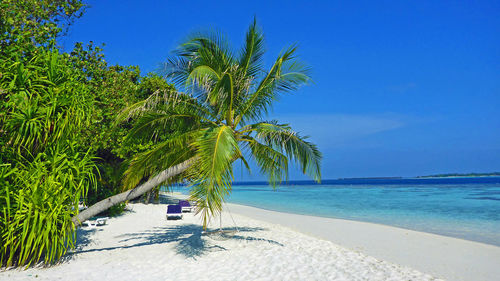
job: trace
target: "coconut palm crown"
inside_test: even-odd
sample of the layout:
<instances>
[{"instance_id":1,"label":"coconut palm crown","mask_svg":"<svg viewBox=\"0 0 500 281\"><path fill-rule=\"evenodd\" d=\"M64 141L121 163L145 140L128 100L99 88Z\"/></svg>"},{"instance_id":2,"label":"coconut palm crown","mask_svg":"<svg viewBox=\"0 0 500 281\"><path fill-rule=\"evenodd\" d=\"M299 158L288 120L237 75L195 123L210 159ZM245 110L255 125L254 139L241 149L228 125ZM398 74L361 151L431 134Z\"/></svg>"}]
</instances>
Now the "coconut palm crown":
<instances>
[{"instance_id":1,"label":"coconut palm crown","mask_svg":"<svg viewBox=\"0 0 500 281\"><path fill-rule=\"evenodd\" d=\"M233 179L233 164L239 160L249 170L248 160L253 160L263 174L267 175L270 183L273 187L287 179L290 162L294 161L303 172L319 182L321 154L316 146L292 130L290 126L274 120L264 120L273 103L280 95L294 91L309 81L308 68L296 59L296 47L292 46L281 53L268 70L264 70L263 58L264 52L264 36L254 20L247 31L244 44L239 51L231 49L228 42L220 33L214 32L194 34L176 49L173 56L164 65L164 72L183 92L173 91L157 92L145 100L128 108L121 114L121 118L133 118L135 122L128 139L151 141L158 143L152 150L139 154L131 161L124 178L124 188L134 187L143 179L192 158L194 162L187 171L167 182L168 184L186 178L191 184L191 199L196 200L198 204L197 212L202 214L204 229L211 217L220 213L225 196L230 193Z\"/></svg>"}]
</instances>

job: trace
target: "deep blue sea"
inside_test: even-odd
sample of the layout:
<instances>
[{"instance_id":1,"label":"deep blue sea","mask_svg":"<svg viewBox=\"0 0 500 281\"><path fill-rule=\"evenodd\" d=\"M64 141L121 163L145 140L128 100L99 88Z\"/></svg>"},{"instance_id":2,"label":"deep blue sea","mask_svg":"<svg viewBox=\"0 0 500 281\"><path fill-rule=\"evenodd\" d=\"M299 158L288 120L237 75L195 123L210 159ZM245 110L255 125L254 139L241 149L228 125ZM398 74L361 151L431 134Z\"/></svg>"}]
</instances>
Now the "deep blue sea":
<instances>
[{"instance_id":1,"label":"deep blue sea","mask_svg":"<svg viewBox=\"0 0 500 281\"><path fill-rule=\"evenodd\" d=\"M350 179L328 180L319 185L312 182L291 182L287 185L280 186L275 190L263 183L238 183L233 186L233 190L228 202L257 207L272 210L292 213L353 220L377 223L471 240L500 246L500 177L478 177L480 178L374 179Z\"/></svg>"}]
</instances>

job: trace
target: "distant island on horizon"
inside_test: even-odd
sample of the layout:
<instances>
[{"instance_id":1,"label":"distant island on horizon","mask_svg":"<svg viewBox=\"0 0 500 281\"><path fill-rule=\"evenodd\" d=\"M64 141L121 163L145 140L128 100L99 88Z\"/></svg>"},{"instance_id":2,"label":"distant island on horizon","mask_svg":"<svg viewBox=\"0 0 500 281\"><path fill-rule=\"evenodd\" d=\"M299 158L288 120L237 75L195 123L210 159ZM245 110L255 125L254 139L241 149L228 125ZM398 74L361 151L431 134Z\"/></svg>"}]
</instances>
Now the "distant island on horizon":
<instances>
[{"instance_id":1,"label":"distant island on horizon","mask_svg":"<svg viewBox=\"0 0 500 281\"><path fill-rule=\"evenodd\" d=\"M422 179L445 178L461 178L484 177L500 177L500 172L492 172L488 173L453 173L439 174L419 176L409 177L394 176L390 177L358 177L346 178L326 179L322 180L322 183L327 183L333 181L345 181L368 180L391 180L418 179ZM248 184L259 185L266 185L269 183L266 181L259 180L255 181L237 181L232 184L235 185L244 185ZM307 184L313 184L316 182L312 180L289 180L282 183L282 185Z\"/></svg>"},{"instance_id":2,"label":"distant island on horizon","mask_svg":"<svg viewBox=\"0 0 500 281\"><path fill-rule=\"evenodd\" d=\"M500 172L493 172L489 173L455 173L439 174L422 176L418 176L415 178L439 178L458 177L485 177L496 176L500 176Z\"/></svg>"}]
</instances>

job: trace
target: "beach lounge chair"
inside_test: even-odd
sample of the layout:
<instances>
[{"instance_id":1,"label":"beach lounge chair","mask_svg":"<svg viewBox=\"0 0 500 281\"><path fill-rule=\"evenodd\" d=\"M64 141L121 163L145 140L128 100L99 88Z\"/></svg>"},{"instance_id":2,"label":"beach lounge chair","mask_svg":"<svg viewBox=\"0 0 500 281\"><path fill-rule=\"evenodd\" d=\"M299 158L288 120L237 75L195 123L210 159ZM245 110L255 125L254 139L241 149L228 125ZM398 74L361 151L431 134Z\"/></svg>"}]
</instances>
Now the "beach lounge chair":
<instances>
[{"instance_id":1,"label":"beach lounge chair","mask_svg":"<svg viewBox=\"0 0 500 281\"><path fill-rule=\"evenodd\" d=\"M181 207L182 212L190 212L192 211L192 207L190 203L188 203L190 202L185 200L181 200L180 199L179 204Z\"/></svg>"},{"instance_id":2,"label":"beach lounge chair","mask_svg":"<svg viewBox=\"0 0 500 281\"><path fill-rule=\"evenodd\" d=\"M97 218L93 218L83 222L82 224L91 227L101 226L106 224L106 223L109 218L107 217L101 217Z\"/></svg>"},{"instance_id":3,"label":"beach lounge chair","mask_svg":"<svg viewBox=\"0 0 500 281\"><path fill-rule=\"evenodd\" d=\"M179 205L168 205L167 208L167 215L166 213L167 219L175 218L179 218L182 219L183 216L182 211L182 207Z\"/></svg>"}]
</instances>

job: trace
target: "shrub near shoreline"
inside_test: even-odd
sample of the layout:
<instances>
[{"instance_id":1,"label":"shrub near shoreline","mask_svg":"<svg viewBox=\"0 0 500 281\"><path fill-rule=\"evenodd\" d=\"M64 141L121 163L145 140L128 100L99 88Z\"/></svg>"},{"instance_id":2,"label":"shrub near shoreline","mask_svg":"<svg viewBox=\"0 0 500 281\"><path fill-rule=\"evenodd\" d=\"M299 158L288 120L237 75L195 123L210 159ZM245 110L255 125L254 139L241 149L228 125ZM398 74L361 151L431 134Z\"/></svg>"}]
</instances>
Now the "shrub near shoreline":
<instances>
[{"instance_id":1,"label":"shrub near shoreline","mask_svg":"<svg viewBox=\"0 0 500 281\"><path fill-rule=\"evenodd\" d=\"M83 15L85 8L83 1L24 0L20 1L4 0L0 5L0 266L28 266L40 262L50 264L58 261L74 243L75 226L70 219L78 214L78 203L85 200L88 205L121 191L120 183L125 158L149 146L122 145L123 140L129 129L129 125L114 126L114 116L124 107L148 96L154 88L171 87L166 81L155 75L141 77L138 67L126 66L108 66L100 48L90 44L77 43L72 51L67 54L57 49L57 39L64 34L73 21ZM110 212L120 212L119 206Z\"/></svg>"},{"instance_id":2,"label":"shrub near shoreline","mask_svg":"<svg viewBox=\"0 0 500 281\"><path fill-rule=\"evenodd\" d=\"M78 71L72 68L67 55L61 54L56 50L49 51L39 47L33 57L23 60L16 57L4 58L0 61L0 68L2 75L0 87L5 93L2 99L2 157L2 186L0 190L1 262L7 266L25 264L29 265L42 259L48 263L59 259L73 243L74 228L69 220L78 211L78 203L86 194L88 189L96 183L95 166L92 155L76 141L83 131L91 122L93 101L86 85L78 81Z\"/></svg>"}]
</instances>

